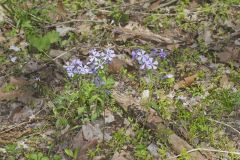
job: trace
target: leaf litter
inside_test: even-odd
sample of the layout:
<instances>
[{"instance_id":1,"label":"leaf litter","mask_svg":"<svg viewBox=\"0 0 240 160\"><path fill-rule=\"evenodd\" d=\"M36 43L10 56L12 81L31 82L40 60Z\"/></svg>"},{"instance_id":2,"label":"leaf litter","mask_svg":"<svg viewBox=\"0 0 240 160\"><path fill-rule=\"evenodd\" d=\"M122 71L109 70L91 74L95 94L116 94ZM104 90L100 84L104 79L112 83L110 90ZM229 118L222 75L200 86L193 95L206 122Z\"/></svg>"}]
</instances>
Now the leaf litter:
<instances>
[{"instance_id":1,"label":"leaf litter","mask_svg":"<svg viewBox=\"0 0 240 160\"><path fill-rule=\"evenodd\" d=\"M236 122L239 105L237 101L239 90L239 59L238 30L239 22L234 18L235 11L229 10L228 20L224 21L224 15L218 14L220 10L224 12L224 7L213 2L206 2L192 1L188 3L176 1L161 1L157 0L152 2L134 1L120 3L101 1L77 4L67 4L60 0L56 4L56 9L48 14L53 23L46 20L43 24L39 23L43 17L36 18L34 14L30 16L40 29L48 34L54 29L61 38L55 39L53 43L37 45L41 38L48 37L43 34L31 44L25 45L27 41L27 22L20 30L17 36L10 37L5 31L13 31L14 20L9 21L8 19L1 30L0 39L1 44L0 65L1 69L0 74L0 101L1 111L0 119L2 124L0 134L0 157L4 151L4 159L12 155L5 149L10 144L16 143L29 154L33 150L41 150L44 154L48 147L46 143L50 143L54 146L51 154L59 154L63 159L71 158L64 151L68 149L78 153L76 159L109 159L117 160L136 159L169 159L182 156L183 159L189 156L193 159L218 159L214 157L223 157L230 160L229 154L221 155L221 149L227 154L229 149L239 151L239 137L222 127L217 127L207 122L202 116L215 118L221 120ZM114 88L110 90L105 88L100 89L111 95L109 101L98 118L94 119L95 112L87 113L81 108L74 108L74 100L70 102L68 107L56 106L54 94L61 94L66 88L65 84L76 87L83 77L78 77L78 83L66 73L73 66L66 68L66 63L78 58L84 65L91 58L88 51L96 47L100 53L110 46L117 56L106 63L106 75L115 79ZM138 60L140 66L149 62L151 50L163 50L168 52L166 57L161 59L157 56L154 68L147 64L142 71L131 58L132 51L139 49L145 50L147 57ZM78 110L80 118L92 113L92 119L77 119L74 109ZM96 100L93 108L104 104L94 95L90 102ZM59 114L56 109L62 107L68 111L63 115ZM66 115L75 121L64 126ZM221 106L224 111L221 118L215 113ZM100 78L101 83L97 87L105 86L109 81ZM53 124L57 119L64 127L60 129ZM210 99L217 93L222 94L222 99ZM207 149L211 152L195 150L199 146ZM24 158L25 154L21 154L12 156ZM2 16L0 7L0 20L7 20ZM71 47L76 47L74 53L69 51ZM91 73L83 75L89 77L96 75ZM210 136L215 137L212 142L208 140ZM87 68L74 66L78 70ZM27 4L28 9L35 4ZM228 5L231 9L235 5ZM150 73L151 68L156 70ZM219 149L216 153L211 151ZM97 5L92 8L92 4ZM45 141L43 137L48 137Z\"/></svg>"}]
</instances>

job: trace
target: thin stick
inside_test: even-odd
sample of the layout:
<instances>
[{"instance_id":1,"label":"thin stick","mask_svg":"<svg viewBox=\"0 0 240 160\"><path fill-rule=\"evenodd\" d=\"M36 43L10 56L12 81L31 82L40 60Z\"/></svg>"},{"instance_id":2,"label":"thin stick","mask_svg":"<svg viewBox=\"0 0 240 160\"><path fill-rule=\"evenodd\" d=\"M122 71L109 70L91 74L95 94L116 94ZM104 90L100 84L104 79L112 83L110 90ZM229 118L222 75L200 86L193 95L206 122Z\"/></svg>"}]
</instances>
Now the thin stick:
<instances>
[{"instance_id":1,"label":"thin stick","mask_svg":"<svg viewBox=\"0 0 240 160\"><path fill-rule=\"evenodd\" d=\"M234 152L222 150L211 149L203 148L195 148L197 149L193 149L186 152L187 153L189 153L199 151L204 151L213 152L222 153L231 154L240 155L240 152ZM179 157L183 154L181 154L171 157L170 157L166 160L174 159Z\"/></svg>"},{"instance_id":2,"label":"thin stick","mask_svg":"<svg viewBox=\"0 0 240 160\"><path fill-rule=\"evenodd\" d=\"M64 52L56 57L52 59L54 61L58 59L71 51L77 48L75 47L74 47L69 50Z\"/></svg>"},{"instance_id":3,"label":"thin stick","mask_svg":"<svg viewBox=\"0 0 240 160\"><path fill-rule=\"evenodd\" d=\"M240 136L240 131L239 131L230 125L216 120L209 118L208 119L209 121L213 121L213 122L221 124L226 126L232 129L238 133Z\"/></svg>"},{"instance_id":4,"label":"thin stick","mask_svg":"<svg viewBox=\"0 0 240 160\"><path fill-rule=\"evenodd\" d=\"M5 129L1 130L0 134L2 134L10 131L16 128L18 128L26 124L31 123L35 118L36 120L36 116L42 111L44 111L42 110L46 108L43 108L40 110L35 114L31 116L30 117L28 121L25 121L21 123L17 124L16 124L5 130L3 130Z\"/></svg>"},{"instance_id":5,"label":"thin stick","mask_svg":"<svg viewBox=\"0 0 240 160\"><path fill-rule=\"evenodd\" d=\"M104 23L104 21L90 20L84 20L72 19L72 20L61 22L50 25L45 27L45 28L49 28L62 25L75 22L85 22L100 23Z\"/></svg>"}]
</instances>

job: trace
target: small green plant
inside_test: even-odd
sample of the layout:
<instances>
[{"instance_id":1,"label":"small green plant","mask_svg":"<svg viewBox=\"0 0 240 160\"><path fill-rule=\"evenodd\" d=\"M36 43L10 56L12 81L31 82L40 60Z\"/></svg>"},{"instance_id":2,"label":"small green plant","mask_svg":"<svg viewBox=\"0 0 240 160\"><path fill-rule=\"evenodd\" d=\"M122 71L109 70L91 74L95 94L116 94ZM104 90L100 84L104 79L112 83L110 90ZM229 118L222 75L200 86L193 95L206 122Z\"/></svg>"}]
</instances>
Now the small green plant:
<instances>
[{"instance_id":1,"label":"small green plant","mask_svg":"<svg viewBox=\"0 0 240 160\"><path fill-rule=\"evenodd\" d=\"M67 124L76 122L76 120L80 120L83 122L88 122L94 120L100 116L103 111L105 106L108 106L111 101L107 100L111 97L109 93L112 86L114 82L111 78L106 78L106 77L103 72L99 72L99 75L104 84L105 85L98 86L92 82L86 76L86 79L82 78L81 80L77 81L77 88L72 86L70 82L70 84L66 86L65 91L64 93L60 95L55 98L55 106L56 106L53 110L54 113L57 120L56 123L57 126L66 126Z\"/></svg>"},{"instance_id":2,"label":"small green plant","mask_svg":"<svg viewBox=\"0 0 240 160\"><path fill-rule=\"evenodd\" d=\"M67 149L67 148L63 151L65 151L66 155L73 159L73 160L77 160L79 149L77 148L72 151L71 149Z\"/></svg>"},{"instance_id":3,"label":"small green plant","mask_svg":"<svg viewBox=\"0 0 240 160\"><path fill-rule=\"evenodd\" d=\"M137 159L152 160L153 158L148 151L146 145L142 144L137 144L135 148L134 149L134 155Z\"/></svg>"},{"instance_id":4,"label":"small green plant","mask_svg":"<svg viewBox=\"0 0 240 160\"><path fill-rule=\"evenodd\" d=\"M17 149L17 144L13 143L14 144L9 144L5 146L5 150L6 150L9 156L9 158L12 157L12 159L15 159L17 156L18 158L18 156L21 152L22 150L18 148ZM13 158L14 156L15 158Z\"/></svg>"},{"instance_id":5,"label":"small green plant","mask_svg":"<svg viewBox=\"0 0 240 160\"><path fill-rule=\"evenodd\" d=\"M26 158L29 160L49 160L49 158L42 153L40 152L36 153L33 153L27 154Z\"/></svg>"},{"instance_id":6,"label":"small green plant","mask_svg":"<svg viewBox=\"0 0 240 160\"><path fill-rule=\"evenodd\" d=\"M12 91L16 89L16 86L14 84L8 83L4 85L2 91L4 92L8 92Z\"/></svg>"},{"instance_id":7,"label":"small green plant","mask_svg":"<svg viewBox=\"0 0 240 160\"><path fill-rule=\"evenodd\" d=\"M41 32L40 27L42 23L48 23L49 19L47 18L48 16L49 11L51 11L51 7L41 7L41 9L38 9L37 5L39 5L37 1L32 2L32 7L27 7L22 4L23 3L27 3L23 0L19 1L12 0L10 1L1 1L0 3L12 18L13 19L15 23L15 27L13 27L12 32L15 36L21 30L23 30L28 41L31 46L35 48L40 52L43 52L49 49L51 44L59 41L60 38L58 33L55 31L51 31L42 36L38 36Z\"/></svg>"},{"instance_id":8,"label":"small green plant","mask_svg":"<svg viewBox=\"0 0 240 160\"><path fill-rule=\"evenodd\" d=\"M113 137L109 143L109 146L115 151L117 151L121 150L124 145L129 143L130 141L130 137L126 135L124 128L119 129L117 132L116 131L113 135Z\"/></svg>"},{"instance_id":9,"label":"small green plant","mask_svg":"<svg viewBox=\"0 0 240 160\"><path fill-rule=\"evenodd\" d=\"M181 151L181 156L177 159L180 160L190 160L192 158L190 156L185 149Z\"/></svg>"},{"instance_id":10,"label":"small green plant","mask_svg":"<svg viewBox=\"0 0 240 160\"><path fill-rule=\"evenodd\" d=\"M115 8L110 15L110 17L115 21L113 22L117 24L120 23L127 24L127 23L129 20L129 14L127 14L124 12L116 8Z\"/></svg>"},{"instance_id":11,"label":"small green plant","mask_svg":"<svg viewBox=\"0 0 240 160\"><path fill-rule=\"evenodd\" d=\"M201 85L197 85L195 86L187 87L186 89L193 97L196 96L201 96L204 92L203 87Z\"/></svg>"},{"instance_id":12,"label":"small green plant","mask_svg":"<svg viewBox=\"0 0 240 160\"><path fill-rule=\"evenodd\" d=\"M87 154L90 159L92 159L98 155L102 152L102 150L98 144L96 148L97 149L92 150L88 150Z\"/></svg>"},{"instance_id":13,"label":"small green plant","mask_svg":"<svg viewBox=\"0 0 240 160\"><path fill-rule=\"evenodd\" d=\"M190 138L192 139L196 138L200 138L204 140L206 140L212 137L209 135L213 135L213 128L207 119L208 118L204 115L200 113L199 113L197 117L193 118L191 122L192 122L189 127Z\"/></svg>"},{"instance_id":14,"label":"small green plant","mask_svg":"<svg viewBox=\"0 0 240 160\"><path fill-rule=\"evenodd\" d=\"M240 104L240 91L233 92L229 89L216 89L207 97L205 101L206 105L208 105L210 110L211 110L211 114L219 118L224 114L228 114L235 110Z\"/></svg>"},{"instance_id":15,"label":"small green plant","mask_svg":"<svg viewBox=\"0 0 240 160\"><path fill-rule=\"evenodd\" d=\"M169 106L171 106L170 100L169 102L167 99L161 99L156 102L153 102L149 104L153 107L151 108L154 108L163 118L167 119L171 119L171 111L169 110Z\"/></svg>"},{"instance_id":16,"label":"small green plant","mask_svg":"<svg viewBox=\"0 0 240 160\"><path fill-rule=\"evenodd\" d=\"M28 37L29 43L38 50L38 51L43 52L49 49L51 44L58 42L60 39L59 33L58 33L55 31L51 31L46 34L47 35L42 36L30 35Z\"/></svg>"}]
</instances>

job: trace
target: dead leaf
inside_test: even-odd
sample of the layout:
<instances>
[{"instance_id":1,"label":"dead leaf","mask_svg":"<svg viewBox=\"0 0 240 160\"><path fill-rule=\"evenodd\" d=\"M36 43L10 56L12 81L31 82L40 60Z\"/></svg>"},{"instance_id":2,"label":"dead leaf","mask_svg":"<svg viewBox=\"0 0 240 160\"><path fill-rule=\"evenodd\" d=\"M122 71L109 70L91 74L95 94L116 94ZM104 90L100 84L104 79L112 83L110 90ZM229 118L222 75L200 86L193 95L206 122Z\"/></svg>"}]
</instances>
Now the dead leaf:
<instances>
[{"instance_id":1,"label":"dead leaf","mask_svg":"<svg viewBox=\"0 0 240 160\"><path fill-rule=\"evenodd\" d=\"M103 114L105 117L105 122L106 124L111 123L115 121L115 118L112 112L111 111L106 109L104 113Z\"/></svg>"},{"instance_id":2,"label":"dead leaf","mask_svg":"<svg viewBox=\"0 0 240 160\"><path fill-rule=\"evenodd\" d=\"M96 147L97 143L98 143L97 139L93 139L90 141L88 141L84 140L83 134L83 130L81 129L78 133L73 139L71 143L72 143L73 150L74 149L79 149L78 158L80 160L88 160L87 151L90 149L94 149L92 148Z\"/></svg>"},{"instance_id":3,"label":"dead leaf","mask_svg":"<svg viewBox=\"0 0 240 160\"><path fill-rule=\"evenodd\" d=\"M132 160L133 158L129 152L127 151L123 151L122 149L119 154L119 152L115 152L111 160Z\"/></svg>"},{"instance_id":4,"label":"dead leaf","mask_svg":"<svg viewBox=\"0 0 240 160\"><path fill-rule=\"evenodd\" d=\"M175 84L174 87L175 90L182 88L188 87L189 86L196 80L197 76L197 74L194 74L194 75L184 78L184 80L182 80Z\"/></svg>"},{"instance_id":5,"label":"dead leaf","mask_svg":"<svg viewBox=\"0 0 240 160\"><path fill-rule=\"evenodd\" d=\"M210 45L213 41L212 36L212 32L210 30L209 25L210 24L206 23L204 25L204 35L203 33L204 40L206 45Z\"/></svg>"},{"instance_id":6,"label":"dead leaf","mask_svg":"<svg viewBox=\"0 0 240 160\"><path fill-rule=\"evenodd\" d=\"M170 144L175 144L173 145L172 146L175 152L176 151L179 155L185 148L185 150L189 150L193 149L192 146L191 146L185 141L179 137L175 134L173 134L169 136L168 140ZM200 152L193 152L189 153L192 159L199 160L205 160L206 158L201 155Z\"/></svg>"},{"instance_id":7,"label":"dead leaf","mask_svg":"<svg viewBox=\"0 0 240 160\"><path fill-rule=\"evenodd\" d=\"M22 77L15 77L11 76L9 80L9 84L10 83L14 85L17 85L18 87L18 88L27 84L29 84L29 82L25 79Z\"/></svg>"},{"instance_id":8,"label":"dead leaf","mask_svg":"<svg viewBox=\"0 0 240 160\"><path fill-rule=\"evenodd\" d=\"M238 48L233 47L229 46L231 47L227 47L224 49L225 50L217 54L217 58L218 57L220 62L224 63L228 63L232 61L232 60L240 62L240 53Z\"/></svg>"},{"instance_id":9,"label":"dead leaf","mask_svg":"<svg viewBox=\"0 0 240 160\"><path fill-rule=\"evenodd\" d=\"M229 89L234 85L231 81L230 83L228 76L225 74L221 77L220 82L220 86L225 89Z\"/></svg>"},{"instance_id":10,"label":"dead leaf","mask_svg":"<svg viewBox=\"0 0 240 160\"><path fill-rule=\"evenodd\" d=\"M53 58L55 58L59 56L60 55L65 54L64 55L60 57L61 59L66 60L70 57L70 54L71 53L63 54L67 52L65 51L59 50L51 49L49 53L49 55Z\"/></svg>"},{"instance_id":11,"label":"dead leaf","mask_svg":"<svg viewBox=\"0 0 240 160\"><path fill-rule=\"evenodd\" d=\"M14 142L16 139L21 137L32 132L32 129L30 128L26 128L28 129L25 129L22 131L17 130L16 132L15 130L13 131L7 132L0 134L0 144L8 144Z\"/></svg>"},{"instance_id":12,"label":"dead leaf","mask_svg":"<svg viewBox=\"0 0 240 160\"><path fill-rule=\"evenodd\" d=\"M5 19L5 13L3 12L5 12L2 6L0 6L0 23L4 21Z\"/></svg>"},{"instance_id":13,"label":"dead leaf","mask_svg":"<svg viewBox=\"0 0 240 160\"><path fill-rule=\"evenodd\" d=\"M120 73L121 69L125 67L126 65L126 63L124 61L117 58L114 58L110 64L108 66L108 72L111 73L115 74Z\"/></svg>"},{"instance_id":14,"label":"dead leaf","mask_svg":"<svg viewBox=\"0 0 240 160\"><path fill-rule=\"evenodd\" d=\"M64 7L63 0L58 0L57 3L57 15L58 13L57 18L58 20L62 20L66 17L67 13Z\"/></svg>"},{"instance_id":15,"label":"dead leaf","mask_svg":"<svg viewBox=\"0 0 240 160\"><path fill-rule=\"evenodd\" d=\"M157 145L156 145L153 143L151 143L147 148L148 150L154 158L157 158L155 159L159 158L158 148Z\"/></svg>"},{"instance_id":16,"label":"dead leaf","mask_svg":"<svg viewBox=\"0 0 240 160\"><path fill-rule=\"evenodd\" d=\"M115 35L117 41L125 41L129 39L139 39L147 41L151 41L156 43L167 44L173 44L180 43L180 41L176 40L176 38L169 37L165 37L152 32L148 29L147 28L142 26L135 22L129 22L129 24L123 28L124 27L119 27L115 28L113 32Z\"/></svg>"},{"instance_id":17,"label":"dead leaf","mask_svg":"<svg viewBox=\"0 0 240 160\"><path fill-rule=\"evenodd\" d=\"M33 110L30 108L26 106L22 107L20 106L16 108L12 111L12 112L9 118L9 120L13 121L14 122L19 122L23 121L27 119L31 116L33 115Z\"/></svg>"},{"instance_id":18,"label":"dead leaf","mask_svg":"<svg viewBox=\"0 0 240 160\"><path fill-rule=\"evenodd\" d=\"M94 139L97 139L100 143L103 139L103 134L100 128L99 124L93 125L90 123L87 124L82 126L83 134L84 139L90 141Z\"/></svg>"},{"instance_id":19,"label":"dead leaf","mask_svg":"<svg viewBox=\"0 0 240 160\"><path fill-rule=\"evenodd\" d=\"M91 25L88 23L83 23L79 24L77 27L76 25L77 29L76 27L76 32L81 34L85 36L91 35L90 34L92 30L91 29Z\"/></svg>"},{"instance_id":20,"label":"dead leaf","mask_svg":"<svg viewBox=\"0 0 240 160\"><path fill-rule=\"evenodd\" d=\"M6 39L1 33L0 35L0 44L3 44L6 40Z\"/></svg>"},{"instance_id":21,"label":"dead leaf","mask_svg":"<svg viewBox=\"0 0 240 160\"><path fill-rule=\"evenodd\" d=\"M62 37L66 36L69 32L74 31L75 31L75 28L63 26L57 26L56 28L56 32L58 32L61 37Z\"/></svg>"},{"instance_id":22,"label":"dead leaf","mask_svg":"<svg viewBox=\"0 0 240 160\"><path fill-rule=\"evenodd\" d=\"M153 2L149 7L150 10L154 10L158 9L160 4L162 1L163 0L157 0Z\"/></svg>"},{"instance_id":23,"label":"dead leaf","mask_svg":"<svg viewBox=\"0 0 240 160\"><path fill-rule=\"evenodd\" d=\"M149 112L150 113L147 118L149 118L146 120L150 123L159 124L157 123L162 123L163 121L160 117L160 115L159 117L157 113L154 109L150 109Z\"/></svg>"}]
</instances>

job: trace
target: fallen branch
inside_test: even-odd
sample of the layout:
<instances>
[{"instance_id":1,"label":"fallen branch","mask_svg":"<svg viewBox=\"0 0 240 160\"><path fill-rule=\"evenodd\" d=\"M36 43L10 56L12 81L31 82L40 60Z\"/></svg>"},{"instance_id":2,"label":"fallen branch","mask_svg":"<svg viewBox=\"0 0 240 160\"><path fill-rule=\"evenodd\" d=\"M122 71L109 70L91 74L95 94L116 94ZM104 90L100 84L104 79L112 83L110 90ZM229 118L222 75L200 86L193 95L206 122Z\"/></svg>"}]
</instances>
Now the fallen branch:
<instances>
[{"instance_id":1,"label":"fallen branch","mask_svg":"<svg viewBox=\"0 0 240 160\"><path fill-rule=\"evenodd\" d=\"M239 131L230 125L216 120L208 118L208 120L216 123L221 124L228 127L232 129L238 133L240 136L240 131Z\"/></svg>"},{"instance_id":2,"label":"fallen branch","mask_svg":"<svg viewBox=\"0 0 240 160\"><path fill-rule=\"evenodd\" d=\"M172 39L162 36L156 34L149 32L151 33L146 33L123 28L122 27L118 27L113 30L113 33L118 34L119 34L127 39L131 39L135 38L142 39L147 41L151 41L156 43L167 44L174 44L181 43L181 41Z\"/></svg>"},{"instance_id":3,"label":"fallen branch","mask_svg":"<svg viewBox=\"0 0 240 160\"><path fill-rule=\"evenodd\" d=\"M187 153L191 153L199 151L203 151L212 152L222 153L231 154L240 155L240 152L234 152L222 150L209 149L205 148L195 148L197 149L192 149L186 152ZM167 159L167 160L174 159L175 159L181 156L183 154L181 154L168 158Z\"/></svg>"},{"instance_id":4,"label":"fallen branch","mask_svg":"<svg viewBox=\"0 0 240 160\"><path fill-rule=\"evenodd\" d=\"M84 20L72 19L72 20L61 22L60 22L46 26L45 28L51 28L56 26L60 26L66 24L77 22L85 22L100 23L105 23L105 21L90 20Z\"/></svg>"},{"instance_id":5,"label":"fallen branch","mask_svg":"<svg viewBox=\"0 0 240 160\"><path fill-rule=\"evenodd\" d=\"M156 135L157 136L165 137L168 141L171 146L172 149L178 154L180 154L184 149L187 150L193 150L193 147L180 137L173 132L175 131L173 131L167 127L162 123L163 121L152 108L150 111L140 105L133 97L126 95L123 94L115 90L114 90L112 94L112 95L115 100L125 112L129 114L139 123L143 125L152 131L152 133ZM202 160L206 160L206 157L201 154L201 153L197 151L189 154L193 158L191 159Z\"/></svg>"}]
</instances>

